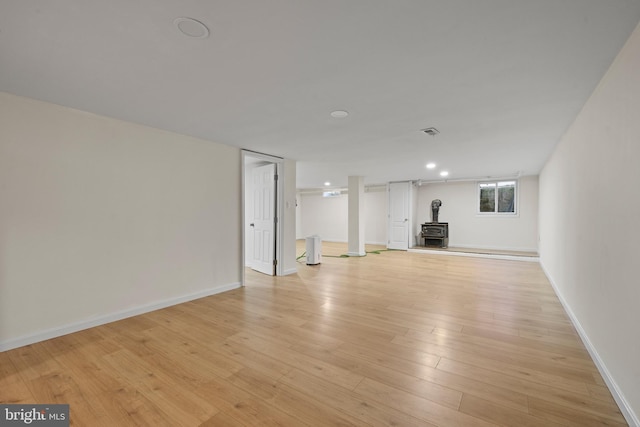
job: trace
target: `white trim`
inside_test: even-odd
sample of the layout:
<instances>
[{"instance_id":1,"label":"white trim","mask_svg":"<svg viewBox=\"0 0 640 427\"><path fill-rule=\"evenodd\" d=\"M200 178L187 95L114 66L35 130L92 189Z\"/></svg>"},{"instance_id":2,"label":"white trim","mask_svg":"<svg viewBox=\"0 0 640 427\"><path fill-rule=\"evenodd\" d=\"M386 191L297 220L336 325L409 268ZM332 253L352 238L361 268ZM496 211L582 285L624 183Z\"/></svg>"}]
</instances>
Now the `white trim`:
<instances>
[{"instance_id":1,"label":"white trim","mask_svg":"<svg viewBox=\"0 0 640 427\"><path fill-rule=\"evenodd\" d=\"M332 239L324 239L323 237L322 242L333 243L348 243L348 241L346 240ZM385 246L386 248L387 243L385 242L375 242L365 241L365 245L370 245ZM306 240L303 238L299 238L295 240Z\"/></svg>"},{"instance_id":2,"label":"white trim","mask_svg":"<svg viewBox=\"0 0 640 427\"><path fill-rule=\"evenodd\" d=\"M502 246L484 246L461 244L456 243L452 245L450 240L449 247L454 249L457 247L467 249L489 250L502 251L513 251L528 252L532 252L538 254L537 248L520 247Z\"/></svg>"},{"instance_id":3,"label":"white trim","mask_svg":"<svg viewBox=\"0 0 640 427\"><path fill-rule=\"evenodd\" d=\"M632 427L640 427L640 418L636 415L612 376L577 318L573 312L570 306L564 298L555 282L542 262L540 262L542 269L553 288L556 295L557 296L584 344L610 391L614 399L618 405L627 423Z\"/></svg>"},{"instance_id":4,"label":"white trim","mask_svg":"<svg viewBox=\"0 0 640 427\"><path fill-rule=\"evenodd\" d=\"M476 217L481 218L512 218L516 219L520 217L519 212L514 213L510 212L497 213L487 212L476 212Z\"/></svg>"},{"instance_id":5,"label":"white trim","mask_svg":"<svg viewBox=\"0 0 640 427\"><path fill-rule=\"evenodd\" d=\"M242 285L238 282L219 286L210 289L165 300L147 304L101 316L92 318L58 327L48 329L32 334L7 340L8 341L0 342L0 352L5 351L57 337L124 319L182 303L228 291L239 288Z\"/></svg>"},{"instance_id":6,"label":"white trim","mask_svg":"<svg viewBox=\"0 0 640 427\"><path fill-rule=\"evenodd\" d=\"M455 256L459 256L494 259L518 261L533 262L539 262L539 256L513 255L491 254L483 253L461 252L457 252L450 250L424 249L416 248L409 248L408 252L434 255Z\"/></svg>"},{"instance_id":7,"label":"white trim","mask_svg":"<svg viewBox=\"0 0 640 427\"><path fill-rule=\"evenodd\" d=\"M297 272L297 268L295 267L290 269L284 270L282 275L287 275L296 274Z\"/></svg>"}]
</instances>

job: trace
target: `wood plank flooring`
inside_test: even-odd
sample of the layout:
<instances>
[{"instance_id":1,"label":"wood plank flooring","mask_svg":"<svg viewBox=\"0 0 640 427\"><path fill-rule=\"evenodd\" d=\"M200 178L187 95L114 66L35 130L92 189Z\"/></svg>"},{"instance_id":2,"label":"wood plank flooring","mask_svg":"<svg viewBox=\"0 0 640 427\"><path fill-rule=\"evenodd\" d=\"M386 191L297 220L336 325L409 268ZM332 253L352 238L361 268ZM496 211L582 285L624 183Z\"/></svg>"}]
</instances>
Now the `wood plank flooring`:
<instances>
[{"instance_id":1,"label":"wood plank flooring","mask_svg":"<svg viewBox=\"0 0 640 427\"><path fill-rule=\"evenodd\" d=\"M275 278L247 271L247 287L5 352L0 354L0 403L70 403L71 424L77 426L427 426L453 427L528 426L623 426L627 424L537 263L388 251L359 258L324 257L320 266L299 265L299 274ZM345 245L323 243L323 253L337 255L346 252Z\"/></svg>"}]
</instances>

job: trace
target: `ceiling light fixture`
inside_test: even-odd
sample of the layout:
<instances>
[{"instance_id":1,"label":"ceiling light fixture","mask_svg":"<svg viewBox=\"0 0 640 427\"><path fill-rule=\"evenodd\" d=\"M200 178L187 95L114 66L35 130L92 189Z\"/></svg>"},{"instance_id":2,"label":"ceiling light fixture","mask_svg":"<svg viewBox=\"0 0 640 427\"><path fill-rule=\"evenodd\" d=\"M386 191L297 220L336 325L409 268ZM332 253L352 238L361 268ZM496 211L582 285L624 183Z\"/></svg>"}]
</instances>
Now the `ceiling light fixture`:
<instances>
[{"instance_id":1,"label":"ceiling light fixture","mask_svg":"<svg viewBox=\"0 0 640 427\"><path fill-rule=\"evenodd\" d=\"M447 171L441 171L440 173L440 177L441 176L445 177L449 175L449 172Z\"/></svg>"},{"instance_id":2,"label":"ceiling light fixture","mask_svg":"<svg viewBox=\"0 0 640 427\"><path fill-rule=\"evenodd\" d=\"M427 164L426 163L426 168L429 169L434 169L436 166L436 164L432 162Z\"/></svg>"},{"instance_id":3,"label":"ceiling light fixture","mask_svg":"<svg viewBox=\"0 0 640 427\"><path fill-rule=\"evenodd\" d=\"M349 114L347 111L343 110L335 110L330 113L331 117L336 118L346 118Z\"/></svg>"},{"instance_id":4,"label":"ceiling light fixture","mask_svg":"<svg viewBox=\"0 0 640 427\"><path fill-rule=\"evenodd\" d=\"M210 32L207 26L203 23L199 21L192 18L184 17L180 17L175 19L173 23L178 29L181 33L188 37L195 38L206 38L209 36Z\"/></svg>"},{"instance_id":5,"label":"ceiling light fixture","mask_svg":"<svg viewBox=\"0 0 640 427\"><path fill-rule=\"evenodd\" d=\"M435 136L440 133L436 128L432 127L427 127L429 128L422 129L421 131L431 136Z\"/></svg>"},{"instance_id":6,"label":"ceiling light fixture","mask_svg":"<svg viewBox=\"0 0 640 427\"><path fill-rule=\"evenodd\" d=\"M327 182L324 183L325 186L330 186L331 184L331 183L327 181Z\"/></svg>"}]
</instances>

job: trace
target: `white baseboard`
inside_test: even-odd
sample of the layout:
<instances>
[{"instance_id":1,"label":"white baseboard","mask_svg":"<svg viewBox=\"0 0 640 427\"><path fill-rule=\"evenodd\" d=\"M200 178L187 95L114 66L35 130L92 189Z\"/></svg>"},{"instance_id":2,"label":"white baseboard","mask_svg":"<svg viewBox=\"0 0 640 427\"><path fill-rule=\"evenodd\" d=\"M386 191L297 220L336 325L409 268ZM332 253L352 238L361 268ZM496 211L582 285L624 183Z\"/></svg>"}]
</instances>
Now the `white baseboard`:
<instances>
[{"instance_id":1,"label":"white baseboard","mask_svg":"<svg viewBox=\"0 0 640 427\"><path fill-rule=\"evenodd\" d=\"M148 304L89 319L87 319L62 326L44 330L33 334L15 338L0 342L0 352L9 350L31 344L98 326L153 311L197 299L239 288L241 285L239 282L220 286L202 291Z\"/></svg>"},{"instance_id":2,"label":"white baseboard","mask_svg":"<svg viewBox=\"0 0 640 427\"><path fill-rule=\"evenodd\" d=\"M286 276L287 275L296 274L297 272L297 268L293 268L285 270L284 270L282 274Z\"/></svg>"},{"instance_id":3,"label":"white baseboard","mask_svg":"<svg viewBox=\"0 0 640 427\"><path fill-rule=\"evenodd\" d=\"M455 252L455 249L446 250L428 249L421 249L409 248L407 252L430 254L449 256L458 256L482 258L506 260L533 262L539 262L539 257L529 256L506 255L498 254L477 253L465 252Z\"/></svg>"},{"instance_id":4,"label":"white baseboard","mask_svg":"<svg viewBox=\"0 0 640 427\"><path fill-rule=\"evenodd\" d=\"M449 247L457 247L467 249L480 249L500 251L529 252L538 254L538 249L536 248L521 247L501 246L480 246L476 245L460 244L453 242L449 241Z\"/></svg>"},{"instance_id":5,"label":"white baseboard","mask_svg":"<svg viewBox=\"0 0 640 427\"><path fill-rule=\"evenodd\" d=\"M561 293L553 278L545 267L541 260L540 264L544 272L571 321L578 333L610 391L614 399L618 405L623 415L630 427L640 427L640 420L631 407L596 350L571 308Z\"/></svg>"},{"instance_id":6,"label":"white baseboard","mask_svg":"<svg viewBox=\"0 0 640 427\"><path fill-rule=\"evenodd\" d=\"M333 243L343 243L348 244L348 240L334 239L330 239L321 238L322 242ZM365 245L375 245L386 246L388 242L377 242L365 241ZM305 240L303 239L297 239L300 240Z\"/></svg>"}]
</instances>

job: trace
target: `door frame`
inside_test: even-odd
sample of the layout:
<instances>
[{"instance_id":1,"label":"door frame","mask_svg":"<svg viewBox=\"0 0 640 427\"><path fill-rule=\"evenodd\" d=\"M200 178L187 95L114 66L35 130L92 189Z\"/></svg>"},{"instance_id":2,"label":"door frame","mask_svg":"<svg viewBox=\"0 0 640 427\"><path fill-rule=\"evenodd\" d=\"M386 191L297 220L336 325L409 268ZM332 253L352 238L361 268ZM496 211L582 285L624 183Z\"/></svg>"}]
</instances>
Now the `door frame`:
<instances>
[{"instance_id":1,"label":"door frame","mask_svg":"<svg viewBox=\"0 0 640 427\"><path fill-rule=\"evenodd\" d=\"M275 243L274 259L276 260L276 267L275 272L277 276L283 275L283 246L284 236L282 222L282 214L284 211L283 185L282 172L284 168L284 158L278 157L245 149L241 149L241 209L242 215L241 250L242 260L240 268L241 278L241 286L245 286L245 256L246 249L245 245L247 232L246 227L246 220L247 216L245 203L246 191L246 174L247 170L246 166L249 159L256 160L265 161L276 165L276 173L280 178L276 180L275 203L275 208L277 220L274 233Z\"/></svg>"}]
</instances>

